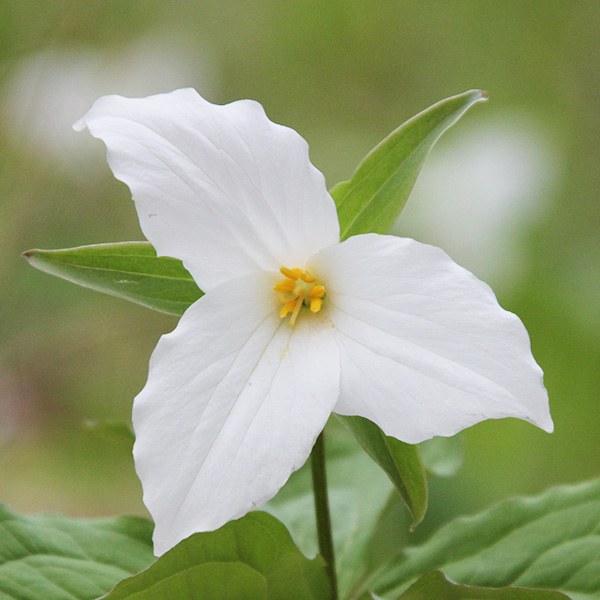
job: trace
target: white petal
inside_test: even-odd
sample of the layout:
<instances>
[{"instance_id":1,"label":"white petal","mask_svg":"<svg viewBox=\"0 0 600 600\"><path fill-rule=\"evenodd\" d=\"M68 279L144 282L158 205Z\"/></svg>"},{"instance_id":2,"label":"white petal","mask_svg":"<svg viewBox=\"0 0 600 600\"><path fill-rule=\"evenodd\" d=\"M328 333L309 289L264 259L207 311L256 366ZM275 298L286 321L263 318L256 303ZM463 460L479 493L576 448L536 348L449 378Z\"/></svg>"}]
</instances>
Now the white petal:
<instances>
[{"instance_id":1,"label":"white petal","mask_svg":"<svg viewBox=\"0 0 600 600\"><path fill-rule=\"evenodd\" d=\"M324 250L311 259L311 267L326 285L328 313L336 328L341 357L341 383L340 400L334 410L342 414L363 416L378 424L387 434L410 443L417 443L436 435L450 435L480 420L513 416L527 420L548 431L552 430L547 394L542 384L542 372L531 354L527 332L518 317L500 307L491 289L453 261L440 249L407 239L369 234L354 237L339 245Z\"/></svg>"},{"instance_id":2,"label":"white petal","mask_svg":"<svg viewBox=\"0 0 600 600\"><path fill-rule=\"evenodd\" d=\"M271 288L277 276L261 273L227 282L211 291L188 309L173 332L162 337L153 355L147 384L134 403L133 419L136 436L134 451L136 468L143 485L145 502L155 521L155 553L161 554L192 533L215 529L273 497L294 470L305 462L339 395L339 353L331 326L322 315L302 314L294 329L277 315L276 297Z\"/></svg>"},{"instance_id":3,"label":"white petal","mask_svg":"<svg viewBox=\"0 0 600 600\"><path fill-rule=\"evenodd\" d=\"M324 177L309 161L307 143L294 130L270 122L259 103L244 100L221 106L208 103L191 88L134 100L112 95L100 98L74 128L86 128L107 144L109 164L116 178L126 183L132 191L143 232L161 254L180 258L204 292L231 278L259 270L275 270L282 266L301 267L312 253L339 240L339 228L335 206L326 189Z\"/></svg>"}]
</instances>

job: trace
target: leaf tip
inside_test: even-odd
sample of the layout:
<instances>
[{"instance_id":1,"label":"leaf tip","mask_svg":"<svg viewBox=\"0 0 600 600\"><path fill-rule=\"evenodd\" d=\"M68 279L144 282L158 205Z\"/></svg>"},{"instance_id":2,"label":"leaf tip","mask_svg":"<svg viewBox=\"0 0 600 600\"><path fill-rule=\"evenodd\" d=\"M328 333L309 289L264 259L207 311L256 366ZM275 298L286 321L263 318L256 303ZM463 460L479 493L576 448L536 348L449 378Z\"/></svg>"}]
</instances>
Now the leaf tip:
<instances>
[{"instance_id":1,"label":"leaf tip","mask_svg":"<svg viewBox=\"0 0 600 600\"><path fill-rule=\"evenodd\" d=\"M28 264L35 268L41 268L40 265L44 263L43 259L44 251L39 249L31 249L25 251L21 253L21 257L26 260Z\"/></svg>"},{"instance_id":2,"label":"leaf tip","mask_svg":"<svg viewBox=\"0 0 600 600\"><path fill-rule=\"evenodd\" d=\"M417 512L410 511L411 513L411 519L412 521L409 527L410 533L414 533L417 527L423 520L425 516L427 507L426 504L424 508Z\"/></svg>"},{"instance_id":3,"label":"leaf tip","mask_svg":"<svg viewBox=\"0 0 600 600\"><path fill-rule=\"evenodd\" d=\"M26 260L29 264L33 266L37 266L35 260L37 258L41 251L37 249L31 249L25 251L21 253L21 257Z\"/></svg>"},{"instance_id":4,"label":"leaf tip","mask_svg":"<svg viewBox=\"0 0 600 600\"><path fill-rule=\"evenodd\" d=\"M489 98L489 92L485 90L478 89L474 89L470 93L473 97L474 102L480 102L487 101Z\"/></svg>"}]
</instances>

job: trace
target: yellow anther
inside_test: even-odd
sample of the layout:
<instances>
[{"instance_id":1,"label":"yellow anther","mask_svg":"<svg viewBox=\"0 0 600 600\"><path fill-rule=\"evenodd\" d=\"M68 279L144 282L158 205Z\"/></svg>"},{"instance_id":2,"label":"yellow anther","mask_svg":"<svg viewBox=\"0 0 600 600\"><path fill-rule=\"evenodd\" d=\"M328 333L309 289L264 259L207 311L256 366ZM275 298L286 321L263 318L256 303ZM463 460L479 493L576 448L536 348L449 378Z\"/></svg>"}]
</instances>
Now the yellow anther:
<instances>
[{"instance_id":1,"label":"yellow anther","mask_svg":"<svg viewBox=\"0 0 600 600\"><path fill-rule=\"evenodd\" d=\"M280 309L279 314L282 319L291 314L290 319L290 323L293 327L304 305L313 313L317 313L321 310L326 292L325 287L317 281L317 278L307 271L299 268L293 268L281 267L280 271L286 278L274 285L273 289L277 294L279 299L283 305Z\"/></svg>"},{"instance_id":2,"label":"yellow anther","mask_svg":"<svg viewBox=\"0 0 600 600\"><path fill-rule=\"evenodd\" d=\"M320 311L323 302L322 298L314 297L310 299L310 309L312 313L316 313Z\"/></svg>"},{"instance_id":3,"label":"yellow anther","mask_svg":"<svg viewBox=\"0 0 600 600\"><path fill-rule=\"evenodd\" d=\"M300 277L303 281L307 283L311 283L316 281L316 278L311 275L305 271L301 271Z\"/></svg>"},{"instance_id":4,"label":"yellow anther","mask_svg":"<svg viewBox=\"0 0 600 600\"><path fill-rule=\"evenodd\" d=\"M279 312L279 314L281 318L285 318L290 312L293 312L296 306L296 301L294 300L286 303L282 306Z\"/></svg>"},{"instance_id":5,"label":"yellow anther","mask_svg":"<svg viewBox=\"0 0 600 600\"><path fill-rule=\"evenodd\" d=\"M295 280L290 278L285 277L287 278L277 283L273 288L274 291L283 292L293 292L295 284Z\"/></svg>"},{"instance_id":6,"label":"yellow anther","mask_svg":"<svg viewBox=\"0 0 600 600\"><path fill-rule=\"evenodd\" d=\"M278 292L277 294L280 301L284 304L295 299L297 297L293 294L289 293Z\"/></svg>"},{"instance_id":7,"label":"yellow anther","mask_svg":"<svg viewBox=\"0 0 600 600\"><path fill-rule=\"evenodd\" d=\"M280 272L286 277L291 279L295 281L301 277L303 271L299 268L290 269L286 267L281 267Z\"/></svg>"},{"instance_id":8,"label":"yellow anther","mask_svg":"<svg viewBox=\"0 0 600 600\"><path fill-rule=\"evenodd\" d=\"M325 290L326 291L324 286L320 284L319 284L312 287L309 293L311 297L316 298L323 298L325 294Z\"/></svg>"}]
</instances>

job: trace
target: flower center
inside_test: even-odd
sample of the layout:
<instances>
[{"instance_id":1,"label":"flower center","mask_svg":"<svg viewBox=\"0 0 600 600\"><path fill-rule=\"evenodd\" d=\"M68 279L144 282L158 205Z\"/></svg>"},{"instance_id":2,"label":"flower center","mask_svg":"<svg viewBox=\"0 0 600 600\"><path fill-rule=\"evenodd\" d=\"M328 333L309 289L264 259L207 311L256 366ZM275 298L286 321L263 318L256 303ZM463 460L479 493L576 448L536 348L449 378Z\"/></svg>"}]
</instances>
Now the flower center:
<instances>
[{"instance_id":1,"label":"flower center","mask_svg":"<svg viewBox=\"0 0 600 600\"><path fill-rule=\"evenodd\" d=\"M290 269L286 267L281 267L280 272L284 275L284 279L275 285L273 289L277 292L279 298L283 305L279 312L280 317L284 318L291 314L290 323L293 326L303 306L309 308L312 313L320 312L326 292L325 287L312 275L307 271L297 268Z\"/></svg>"}]
</instances>

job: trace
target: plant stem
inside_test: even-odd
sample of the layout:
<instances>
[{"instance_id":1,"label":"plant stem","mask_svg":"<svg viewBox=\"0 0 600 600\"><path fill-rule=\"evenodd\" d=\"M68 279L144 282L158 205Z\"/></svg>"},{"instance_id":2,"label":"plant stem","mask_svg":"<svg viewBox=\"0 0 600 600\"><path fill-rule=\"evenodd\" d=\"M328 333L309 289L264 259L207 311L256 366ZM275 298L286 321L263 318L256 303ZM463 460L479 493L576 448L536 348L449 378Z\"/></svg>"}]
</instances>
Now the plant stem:
<instances>
[{"instance_id":1,"label":"plant stem","mask_svg":"<svg viewBox=\"0 0 600 600\"><path fill-rule=\"evenodd\" d=\"M327 574L330 580L332 592L332 600L338 599L337 583L333 542L329 507L327 485L325 455L324 432L322 432L317 439L311 453L311 465L317 528L319 551L326 563Z\"/></svg>"}]
</instances>

